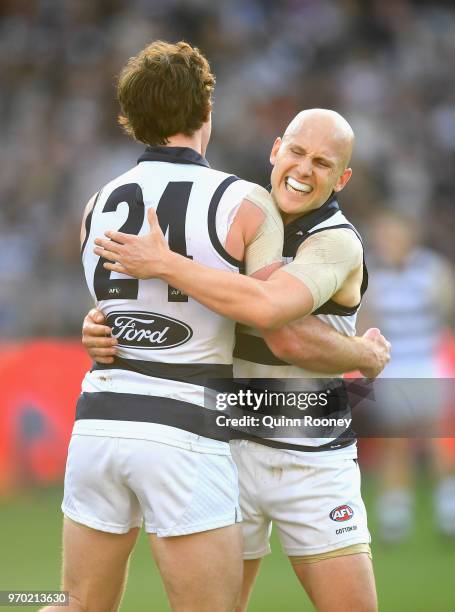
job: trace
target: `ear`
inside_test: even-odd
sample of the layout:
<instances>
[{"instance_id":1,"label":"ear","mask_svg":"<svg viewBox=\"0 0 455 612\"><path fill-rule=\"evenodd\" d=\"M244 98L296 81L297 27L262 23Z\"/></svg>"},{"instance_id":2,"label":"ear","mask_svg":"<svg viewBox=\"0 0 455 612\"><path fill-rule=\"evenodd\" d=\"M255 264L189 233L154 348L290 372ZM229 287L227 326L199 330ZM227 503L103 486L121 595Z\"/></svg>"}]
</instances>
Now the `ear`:
<instances>
[{"instance_id":1,"label":"ear","mask_svg":"<svg viewBox=\"0 0 455 612\"><path fill-rule=\"evenodd\" d=\"M282 140L279 136L275 141L272 148L270 155L270 163L271 163L273 167L275 164L277 155L279 150L282 143Z\"/></svg>"},{"instance_id":2,"label":"ear","mask_svg":"<svg viewBox=\"0 0 455 612\"><path fill-rule=\"evenodd\" d=\"M336 193L337 192L341 191L346 185L350 179L352 175L352 169L347 167L339 178L333 189Z\"/></svg>"}]
</instances>

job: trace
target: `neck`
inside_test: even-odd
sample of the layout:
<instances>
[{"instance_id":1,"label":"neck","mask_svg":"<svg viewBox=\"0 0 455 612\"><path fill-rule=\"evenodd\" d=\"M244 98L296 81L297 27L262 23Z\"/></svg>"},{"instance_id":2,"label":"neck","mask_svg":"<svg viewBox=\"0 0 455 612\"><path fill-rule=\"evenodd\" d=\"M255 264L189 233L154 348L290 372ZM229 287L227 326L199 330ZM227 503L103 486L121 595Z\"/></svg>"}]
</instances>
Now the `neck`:
<instances>
[{"instance_id":1,"label":"neck","mask_svg":"<svg viewBox=\"0 0 455 612\"><path fill-rule=\"evenodd\" d=\"M284 225L288 225L289 224L297 219L304 217L317 210L323 206L323 203L315 208L313 208L307 211L302 212L298 214L287 214L282 212L281 214Z\"/></svg>"},{"instance_id":2,"label":"neck","mask_svg":"<svg viewBox=\"0 0 455 612\"><path fill-rule=\"evenodd\" d=\"M282 219L285 226L288 225L297 219L303 218L308 216L327 205L330 206L332 202L337 198L335 192L332 192L328 199L321 203L312 207L310 210L303 211L297 214L288 214L282 211L281 212ZM336 204L336 210L338 210L338 204Z\"/></svg>"},{"instance_id":3,"label":"neck","mask_svg":"<svg viewBox=\"0 0 455 612\"><path fill-rule=\"evenodd\" d=\"M183 134L176 134L172 136L168 137L168 142L166 146L175 147L187 147L192 149L196 151L202 155L202 146L201 131L199 130L192 135L188 136Z\"/></svg>"}]
</instances>

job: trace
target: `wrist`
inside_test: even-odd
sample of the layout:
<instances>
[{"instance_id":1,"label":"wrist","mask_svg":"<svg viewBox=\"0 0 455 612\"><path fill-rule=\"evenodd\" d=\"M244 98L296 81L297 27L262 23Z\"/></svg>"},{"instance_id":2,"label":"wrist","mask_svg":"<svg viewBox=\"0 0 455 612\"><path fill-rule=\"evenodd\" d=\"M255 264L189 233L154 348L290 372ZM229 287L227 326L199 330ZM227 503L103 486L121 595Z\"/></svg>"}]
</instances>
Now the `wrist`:
<instances>
[{"instance_id":1,"label":"wrist","mask_svg":"<svg viewBox=\"0 0 455 612\"><path fill-rule=\"evenodd\" d=\"M176 270L182 267L182 259L185 260L182 256L170 250L166 250L166 251L162 258L160 258L158 267L155 276L167 282L170 282L174 279Z\"/></svg>"},{"instance_id":2,"label":"wrist","mask_svg":"<svg viewBox=\"0 0 455 612\"><path fill-rule=\"evenodd\" d=\"M372 344L368 339L361 337L354 337L353 340L355 341L357 353L357 358L356 369L361 370L375 368L377 365L375 357L375 352L373 349Z\"/></svg>"}]
</instances>

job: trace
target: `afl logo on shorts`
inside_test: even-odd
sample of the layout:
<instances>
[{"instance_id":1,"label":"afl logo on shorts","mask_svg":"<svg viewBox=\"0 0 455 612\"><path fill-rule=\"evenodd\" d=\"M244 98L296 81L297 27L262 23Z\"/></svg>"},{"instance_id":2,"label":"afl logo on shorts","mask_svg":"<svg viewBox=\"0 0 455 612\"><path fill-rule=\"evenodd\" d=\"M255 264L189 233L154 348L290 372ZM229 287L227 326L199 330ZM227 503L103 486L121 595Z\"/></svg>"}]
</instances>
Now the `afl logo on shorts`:
<instances>
[{"instance_id":1,"label":"afl logo on shorts","mask_svg":"<svg viewBox=\"0 0 455 612\"><path fill-rule=\"evenodd\" d=\"M155 313L134 311L132 312L111 312L106 318L107 323L112 329L112 336L117 339L119 347L155 350L169 349L184 344L194 335L192 329L186 324L173 318Z\"/></svg>"},{"instance_id":2,"label":"afl logo on shorts","mask_svg":"<svg viewBox=\"0 0 455 612\"><path fill-rule=\"evenodd\" d=\"M332 520L337 522L341 522L349 520L353 517L354 513L351 507L347 505L341 505L332 510L329 515Z\"/></svg>"}]
</instances>

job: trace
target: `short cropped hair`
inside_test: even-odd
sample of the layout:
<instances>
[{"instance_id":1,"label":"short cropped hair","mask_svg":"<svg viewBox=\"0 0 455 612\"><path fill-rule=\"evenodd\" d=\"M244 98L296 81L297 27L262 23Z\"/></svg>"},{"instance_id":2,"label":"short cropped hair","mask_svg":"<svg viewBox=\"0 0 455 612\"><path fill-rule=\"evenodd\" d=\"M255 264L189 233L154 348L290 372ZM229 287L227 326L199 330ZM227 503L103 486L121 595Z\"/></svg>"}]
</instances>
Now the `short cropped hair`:
<instances>
[{"instance_id":1,"label":"short cropped hair","mask_svg":"<svg viewBox=\"0 0 455 612\"><path fill-rule=\"evenodd\" d=\"M118 82L117 93L122 113L119 116L119 122L128 135L148 145L166 145L169 137L179 133L190 136L207 121L211 108L211 97L215 83L215 78L210 69L209 63L199 50L184 42L173 44L162 41L155 41L129 60L121 72Z\"/></svg>"}]
</instances>

